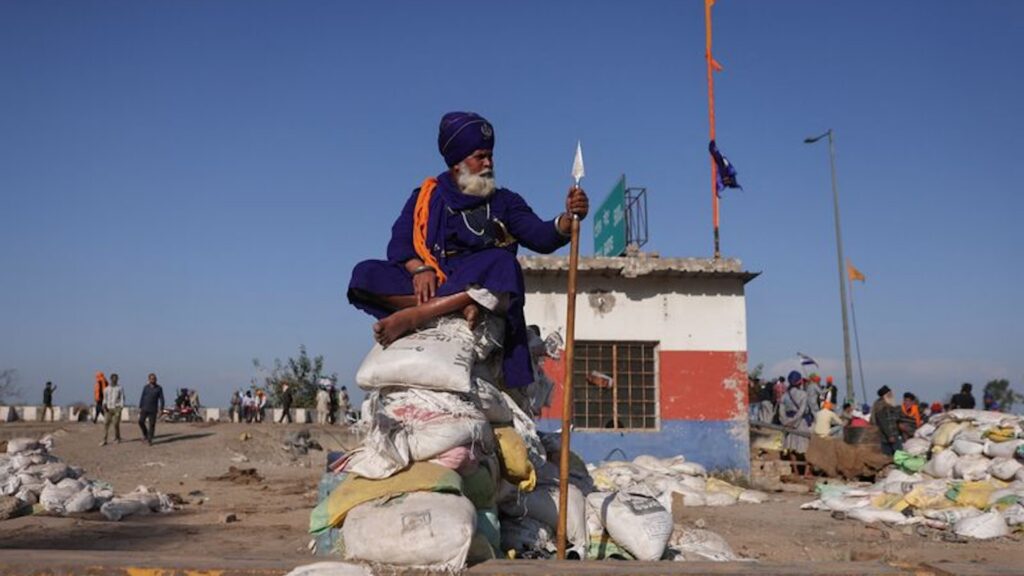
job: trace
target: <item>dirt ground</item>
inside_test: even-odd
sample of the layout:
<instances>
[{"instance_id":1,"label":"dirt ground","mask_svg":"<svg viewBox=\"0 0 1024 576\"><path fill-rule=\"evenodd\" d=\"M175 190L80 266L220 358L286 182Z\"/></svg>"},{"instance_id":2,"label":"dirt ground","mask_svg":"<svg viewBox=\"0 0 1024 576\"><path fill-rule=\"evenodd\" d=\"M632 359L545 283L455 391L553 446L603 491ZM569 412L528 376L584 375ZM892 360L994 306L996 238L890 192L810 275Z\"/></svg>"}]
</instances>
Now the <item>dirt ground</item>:
<instances>
[{"instance_id":1,"label":"dirt ground","mask_svg":"<svg viewBox=\"0 0 1024 576\"><path fill-rule=\"evenodd\" d=\"M340 428L303 425L185 424L158 424L157 443L151 447L141 442L137 425L123 424L124 443L99 447L103 426L84 423L17 423L0 425L0 439L55 433L56 444L53 452L69 464L84 467L86 477L111 483L117 492L128 492L141 484L158 491L179 495L184 502L180 510L167 514L130 517L120 522L108 522L97 512L65 518L41 515L23 517L0 522L0 549L112 550L155 554L188 554L229 559L266 559L295 561L295 565L315 561L309 550L308 521L326 459L326 451L312 451L307 455L294 455L284 448L285 433L309 427L313 438L328 449L339 449L351 441ZM799 510L799 505L811 499L810 495L777 493L769 503L716 508L689 508L676 515L685 523L699 525L721 534L739 554L754 560L781 562L880 560L914 565L923 562L983 562L997 560L1003 564L1024 565L1024 547L1019 539L962 543L945 542L937 534L920 535L912 528L871 527L852 520L835 520L826 512ZM255 468L262 480L244 477L249 483L208 479L227 473L230 467ZM223 523L227 514L235 514L237 522Z\"/></svg>"}]
</instances>

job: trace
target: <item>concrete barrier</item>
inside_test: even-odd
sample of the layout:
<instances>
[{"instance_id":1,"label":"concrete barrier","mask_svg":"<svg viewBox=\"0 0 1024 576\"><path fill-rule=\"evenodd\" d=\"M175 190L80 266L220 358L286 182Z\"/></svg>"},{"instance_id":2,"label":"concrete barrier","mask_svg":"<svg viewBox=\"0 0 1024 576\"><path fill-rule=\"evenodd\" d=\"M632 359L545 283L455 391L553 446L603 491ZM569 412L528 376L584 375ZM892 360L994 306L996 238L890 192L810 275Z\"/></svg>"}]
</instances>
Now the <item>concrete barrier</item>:
<instances>
[{"instance_id":1,"label":"concrete barrier","mask_svg":"<svg viewBox=\"0 0 1024 576\"><path fill-rule=\"evenodd\" d=\"M218 408L204 408L204 421L220 421L221 417L221 410Z\"/></svg>"},{"instance_id":2,"label":"concrete barrier","mask_svg":"<svg viewBox=\"0 0 1024 576\"><path fill-rule=\"evenodd\" d=\"M38 421L41 411L41 409L34 406L21 406L20 409L20 414L21 419L25 421L30 422Z\"/></svg>"},{"instance_id":3,"label":"concrete barrier","mask_svg":"<svg viewBox=\"0 0 1024 576\"><path fill-rule=\"evenodd\" d=\"M11 418L16 418L16 411L10 406L0 406L0 423L4 423L9 422L14 420Z\"/></svg>"}]
</instances>

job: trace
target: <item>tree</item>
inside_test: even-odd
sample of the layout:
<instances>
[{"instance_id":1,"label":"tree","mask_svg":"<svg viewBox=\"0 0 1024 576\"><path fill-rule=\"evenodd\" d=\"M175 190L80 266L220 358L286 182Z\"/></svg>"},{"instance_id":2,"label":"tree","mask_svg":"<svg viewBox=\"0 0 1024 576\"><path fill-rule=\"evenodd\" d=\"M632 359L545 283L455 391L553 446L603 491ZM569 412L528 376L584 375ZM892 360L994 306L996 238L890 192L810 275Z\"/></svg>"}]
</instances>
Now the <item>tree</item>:
<instances>
[{"instance_id":1,"label":"tree","mask_svg":"<svg viewBox=\"0 0 1024 576\"><path fill-rule=\"evenodd\" d=\"M263 384L267 391L271 405L275 406L280 405L280 399L283 385L288 384L291 390L293 398L292 406L298 408L314 408L318 382L325 377L333 383L337 381L336 372L326 376L323 369L324 360L322 354L310 358L304 345L299 347L299 356L295 358L288 358L285 363L279 359L275 359L273 369L269 371L269 375L263 377ZM253 365L258 370L265 370L258 359L253 359Z\"/></svg>"},{"instance_id":2,"label":"tree","mask_svg":"<svg viewBox=\"0 0 1024 576\"><path fill-rule=\"evenodd\" d=\"M6 403L12 400L20 398L21 393L20 389L17 385L17 371L13 369L0 370L0 403Z\"/></svg>"},{"instance_id":3,"label":"tree","mask_svg":"<svg viewBox=\"0 0 1024 576\"><path fill-rule=\"evenodd\" d=\"M1016 402L1024 401L1024 395L1017 393L1010 388L1010 382L1006 379L996 379L988 382L985 386L983 393L985 397L991 397L998 407L1000 411L1007 412L1011 412L1013 407Z\"/></svg>"}]
</instances>

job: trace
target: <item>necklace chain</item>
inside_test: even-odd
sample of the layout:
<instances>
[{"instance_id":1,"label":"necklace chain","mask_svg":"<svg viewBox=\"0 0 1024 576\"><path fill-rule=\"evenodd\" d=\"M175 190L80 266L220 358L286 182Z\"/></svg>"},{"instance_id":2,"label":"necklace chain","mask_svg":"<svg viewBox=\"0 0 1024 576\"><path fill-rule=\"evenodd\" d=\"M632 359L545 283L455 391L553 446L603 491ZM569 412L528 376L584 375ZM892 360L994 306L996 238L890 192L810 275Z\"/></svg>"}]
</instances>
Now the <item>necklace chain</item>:
<instances>
[{"instance_id":1,"label":"necklace chain","mask_svg":"<svg viewBox=\"0 0 1024 576\"><path fill-rule=\"evenodd\" d=\"M486 230L486 221L483 227L478 231L470 225L466 216L466 209L460 212L465 225L470 232L477 236L483 236ZM486 220L489 222L491 214L489 201L485 204L487 213Z\"/></svg>"}]
</instances>

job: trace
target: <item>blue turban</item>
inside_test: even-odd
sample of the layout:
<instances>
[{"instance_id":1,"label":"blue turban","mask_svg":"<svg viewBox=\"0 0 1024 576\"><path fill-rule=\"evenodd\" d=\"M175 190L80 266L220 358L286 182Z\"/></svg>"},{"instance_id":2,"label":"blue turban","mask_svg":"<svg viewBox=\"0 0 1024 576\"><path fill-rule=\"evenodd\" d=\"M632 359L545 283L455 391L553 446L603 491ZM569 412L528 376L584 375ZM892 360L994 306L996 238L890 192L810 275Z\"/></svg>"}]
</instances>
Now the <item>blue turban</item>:
<instances>
[{"instance_id":1,"label":"blue turban","mask_svg":"<svg viewBox=\"0 0 1024 576\"><path fill-rule=\"evenodd\" d=\"M800 372L794 370L789 373L787 377L788 383L792 386L797 384L801 382L803 378Z\"/></svg>"},{"instance_id":2,"label":"blue turban","mask_svg":"<svg viewBox=\"0 0 1024 576\"><path fill-rule=\"evenodd\" d=\"M481 149L492 150L494 146L494 131L492 125L483 117L471 112L449 112L443 116L440 123L438 139L438 148L446 163L450 167L456 165L477 150Z\"/></svg>"}]
</instances>

